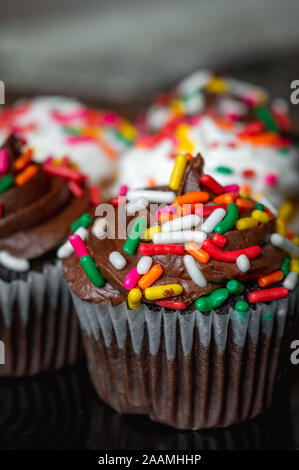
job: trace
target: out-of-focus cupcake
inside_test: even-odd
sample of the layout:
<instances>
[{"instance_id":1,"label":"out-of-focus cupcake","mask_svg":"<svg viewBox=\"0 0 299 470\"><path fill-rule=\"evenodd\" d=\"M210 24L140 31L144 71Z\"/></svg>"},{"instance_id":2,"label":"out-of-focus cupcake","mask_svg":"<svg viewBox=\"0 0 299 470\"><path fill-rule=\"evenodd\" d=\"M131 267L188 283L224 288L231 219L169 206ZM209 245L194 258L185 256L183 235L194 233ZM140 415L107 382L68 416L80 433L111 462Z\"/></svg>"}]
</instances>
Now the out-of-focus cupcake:
<instances>
[{"instance_id":1,"label":"out-of-focus cupcake","mask_svg":"<svg viewBox=\"0 0 299 470\"><path fill-rule=\"evenodd\" d=\"M58 163L50 159L42 165L32 162L33 150L12 134L0 150L0 196L1 208L0 231L0 338L5 348L5 364L0 366L0 376L12 376L31 375L43 371L60 368L75 361L80 353L80 336L77 320L72 307L68 290L63 281L56 253L59 246L63 243L71 224L89 208L90 195L89 190L85 187L86 177L72 168L68 159ZM67 248L65 244L60 251L62 257Z\"/></svg>"},{"instance_id":2,"label":"out-of-focus cupcake","mask_svg":"<svg viewBox=\"0 0 299 470\"><path fill-rule=\"evenodd\" d=\"M4 107L0 115L0 138L4 139L12 132L26 138L27 143L34 149L34 159L38 162L42 162L54 153L56 158L68 157L79 166L80 171L88 175L91 184L96 184L100 182L103 187L115 179L118 156L131 145L135 135L134 127L126 119L121 117L113 111L93 109L74 99L57 96L44 96L31 99L18 100L12 107Z\"/></svg>"},{"instance_id":3,"label":"out-of-focus cupcake","mask_svg":"<svg viewBox=\"0 0 299 470\"><path fill-rule=\"evenodd\" d=\"M287 104L280 99L270 101L266 92L259 87L227 77L218 77L207 71L200 71L188 77L170 92L159 96L155 104L151 106L140 121L139 126L141 131L132 149L125 153L120 162L119 180L121 184L126 184L130 187L143 187L156 184L167 184L172 170L173 160L178 153L189 153L194 156L199 152L205 157L206 172L217 179L224 186L234 183L239 184L243 193L258 197L264 196L278 207L288 197L299 196L298 182L299 174L299 153L286 135L290 129L290 120L288 114Z\"/></svg>"},{"instance_id":4,"label":"out-of-focus cupcake","mask_svg":"<svg viewBox=\"0 0 299 470\"><path fill-rule=\"evenodd\" d=\"M299 246L275 232L275 216L269 207L241 196L237 185L227 190L203 170L203 159L178 155L168 187L128 191L125 199L120 199L116 214L110 206L99 207L85 243L77 236L71 236L70 241L76 252L63 260L64 275L71 289L82 329L91 378L100 397L118 412L147 414L155 421L183 429L196 429L227 426L258 415L269 408L280 367L285 363L298 318L297 291ZM107 215L100 217L102 208Z\"/></svg>"}]
</instances>

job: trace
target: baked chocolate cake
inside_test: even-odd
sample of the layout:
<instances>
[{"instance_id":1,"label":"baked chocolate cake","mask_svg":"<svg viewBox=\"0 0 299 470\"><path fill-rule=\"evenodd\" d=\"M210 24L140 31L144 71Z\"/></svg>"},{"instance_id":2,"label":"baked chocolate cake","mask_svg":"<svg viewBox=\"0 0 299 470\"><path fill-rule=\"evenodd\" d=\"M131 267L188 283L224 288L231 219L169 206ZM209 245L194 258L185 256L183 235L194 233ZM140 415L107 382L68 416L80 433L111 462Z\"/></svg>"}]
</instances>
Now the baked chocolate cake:
<instances>
[{"instance_id":1,"label":"baked chocolate cake","mask_svg":"<svg viewBox=\"0 0 299 470\"><path fill-rule=\"evenodd\" d=\"M98 207L86 241L73 234L69 240L76 252L63 260L64 275L72 291L82 330L91 377L100 397L118 412L147 414L155 421L183 429L197 429L227 426L258 415L269 408L280 368L285 364L297 319L297 290L299 246L282 234L283 227L276 223L276 212L271 203L258 204L249 198L240 195L238 185L226 189L210 176L204 173L202 156L191 158L178 154L168 187L128 191L125 198L119 198L116 210L111 212L112 206Z\"/></svg>"},{"instance_id":2,"label":"baked chocolate cake","mask_svg":"<svg viewBox=\"0 0 299 470\"><path fill-rule=\"evenodd\" d=\"M32 162L33 149L20 139L12 135L0 150L0 199L1 205L0 236L0 338L5 344L5 364L0 366L0 376L11 376L30 375L50 369L57 369L76 360L80 351L80 336L77 322L67 288L63 282L56 252L58 247L63 243L71 223L89 207L89 193L85 186L85 177L72 168L68 160L57 162L51 157L43 166Z\"/></svg>"}]
</instances>

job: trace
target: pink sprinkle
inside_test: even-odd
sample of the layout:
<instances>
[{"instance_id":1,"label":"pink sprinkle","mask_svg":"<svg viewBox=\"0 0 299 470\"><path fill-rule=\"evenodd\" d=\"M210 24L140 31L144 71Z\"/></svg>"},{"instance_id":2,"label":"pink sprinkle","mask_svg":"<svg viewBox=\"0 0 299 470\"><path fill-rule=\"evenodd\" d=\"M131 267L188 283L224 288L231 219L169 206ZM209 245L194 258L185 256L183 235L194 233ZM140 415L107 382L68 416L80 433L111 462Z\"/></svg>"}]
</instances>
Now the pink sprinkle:
<instances>
[{"instance_id":1,"label":"pink sprinkle","mask_svg":"<svg viewBox=\"0 0 299 470\"><path fill-rule=\"evenodd\" d=\"M124 196L126 195L128 190L128 186L126 185L121 185L119 188L118 195L120 196Z\"/></svg>"},{"instance_id":2,"label":"pink sprinkle","mask_svg":"<svg viewBox=\"0 0 299 470\"><path fill-rule=\"evenodd\" d=\"M53 118L53 119L61 123L62 124L70 123L72 121L77 119L81 119L86 117L88 113L88 109L86 108L82 108L74 111L72 113L64 114L58 111L53 110L51 114Z\"/></svg>"},{"instance_id":3,"label":"pink sprinkle","mask_svg":"<svg viewBox=\"0 0 299 470\"><path fill-rule=\"evenodd\" d=\"M264 180L267 185L272 186L277 184L278 182L278 177L277 175L273 173L268 173L270 174L265 175Z\"/></svg>"},{"instance_id":4,"label":"pink sprinkle","mask_svg":"<svg viewBox=\"0 0 299 470\"><path fill-rule=\"evenodd\" d=\"M230 184L232 185L228 185L224 186L224 191L227 192L232 192L239 191L240 188L239 185L235 184Z\"/></svg>"},{"instance_id":5,"label":"pink sprinkle","mask_svg":"<svg viewBox=\"0 0 299 470\"><path fill-rule=\"evenodd\" d=\"M190 124L193 125L198 125L200 123L201 119L202 118L198 115L193 116L190 120Z\"/></svg>"},{"instance_id":6,"label":"pink sprinkle","mask_svg":"<svg viewBox=\"0 0 299 470\"><path fill-rule=\"evenodd\" d=\"M89 254L86 244L83 241L79 235L74 234L69 237L69 241L74 249L74 250L77 255L79 259L84 256Z\"/></svg>"},{"instance_id":7,"label":"pink sprinkle","mask_svg":"<svg viewBox=\"0 0 299 470\"><path fill-rule=\"evenodd\" d=\"M137 272L137 268L135 267L133 267L129 272L125 278L123 283L124 287L128 290L130 290L136 286L138 282L141 277L141 275Z\"/></svg>"},{"instance_id":8,"label":"pink sprinkle","mask_svg":"<svg viewBox=\"0 0 299 470\"><path fill-rule=\"evenodd\" d=\"M94 142L95 140L95 138L90 136L69 136L66 138L66 142L69 144L74 145L78 144Z\"/></svg>"},{"instance_id":9,"label":"pink sprinkle","mask_svg":"<svg viewBox=\"0 0 299 470\"><path fill-rule=\"evenodd\" d=\"M231 119L233 121L238 121L239 117L239 115L235 113L228 113L227 115L229 119Z\"/></svg>"},{"instance_id":10,"label":"pink sprinkle","mask_svg":"<svg viewBox=\"0 0 299 470\"><path fill-rule=\"evenodd\" d=\"M77 182L73 181L68 181L68 186L70 190L74 196L79 198L83 196L84 192L84 191L80 185Z\"/></svg>"},{"instance_id":11,"label":"pink sprinkle","mask_svg":"<svg viewBox=\"0 0 299 470\"><path fill-rule=\"evenodd\" d=\"M117 122L118 118L118 117L115 113L111 112L106 112L103 117L103 122L107 124L113 124Z\"/></svg>"},{"instance_id":12,"label":"pink sprinkle","mask_svg":"<svg viewBox=\"0 0 299 470\"><path fill-rule=\"evenodd\" d=\"M92 186L89 188L90 194L90 204L95 207L99 205L101 201L101 197L100 190L98 186Z\"/></svg>"},{"instance_id":13,"label":"pink sprinkle","mask_svg":"<svg viewBox=\"0 0 299 470\"><path fill-rule=\"evenodd\" d=\"M0 172L1 174L6 172L8 168L9 162L9 154L7 149L0 149Z\"/></svg>"},{"instance_id":14,"label":"pink sprinkle","mask_svg":"<svg viewBox=\"0 0 299 470\"><path fill-rule=\"evenodd\" d=\"M159 210L155 213L155 218L158 219L160 214L163 213L174 214L176 211L176 206L174 205L169 205Z\"/></svg>"}]
</instances>

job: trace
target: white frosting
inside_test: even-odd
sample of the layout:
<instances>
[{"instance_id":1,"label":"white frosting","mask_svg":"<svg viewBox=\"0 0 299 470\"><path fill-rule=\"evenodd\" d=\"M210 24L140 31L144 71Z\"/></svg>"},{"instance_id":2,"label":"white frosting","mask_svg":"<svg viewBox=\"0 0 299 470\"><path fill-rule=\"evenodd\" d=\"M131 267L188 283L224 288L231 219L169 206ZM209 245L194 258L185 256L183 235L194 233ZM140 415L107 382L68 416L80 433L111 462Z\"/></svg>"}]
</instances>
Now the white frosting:
<instances>
[{"instance_id":1,"label":"white frosting","mask_svg":"<svg viewBox=\"0 0 299 470\"><path fill-rule=\"evenodd\" d=\"M3 124L0 113L0 142L1 144L14 128L20 129L29 146L34 148L34 160L41 162L51 155L57 158L67 156L79 165L80 170L89 176L91 183L96 183L104 179L111 178L115 171L116 159L110 159L96 140L72 143L67 140L72 135L66 132L63 126L82 129L88 125L85 119L87 107L75 99L57 96L55 97L38 97L34 99L19 101L10 109L15 112L13 117ZM116 138L111 132L112 126L107 125L93 124L93 129L99 132L101 140L108 144L118 153L124 150L126 144ZM54 119L57 112L62 116L70 117L63 120ZM35 127L30 129L30 125Z\"/></svg>"}]
</instances>

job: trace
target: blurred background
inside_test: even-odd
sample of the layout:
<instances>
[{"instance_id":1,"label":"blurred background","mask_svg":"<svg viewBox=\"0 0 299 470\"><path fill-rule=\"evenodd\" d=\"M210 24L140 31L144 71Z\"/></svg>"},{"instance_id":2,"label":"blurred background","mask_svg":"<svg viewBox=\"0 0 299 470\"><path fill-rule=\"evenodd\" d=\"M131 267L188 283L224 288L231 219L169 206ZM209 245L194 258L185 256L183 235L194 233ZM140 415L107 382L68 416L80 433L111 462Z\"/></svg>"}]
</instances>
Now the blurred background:
<instances>
[{"instance_id":1,"label":"blurred background","mask_svg":"<svg viewBox=\"0 0 299 470\"><path fill-rule=\"evenodd\" d=\"M167 89L187 74L201 67L208 67L227 72L268 87L273 94L288 98L290 82L299 77L298 23L299 13L299 0L252 0L248 1L230 0L147 0L88 0L84 2L77 0L8 1L0 0L0 78L6 84L6 101L10 102L16 97L41 93L74 95L94 104L108 104L132 117L140 109L145 106L157 91Z\"/></svg>"}]
</instances>

